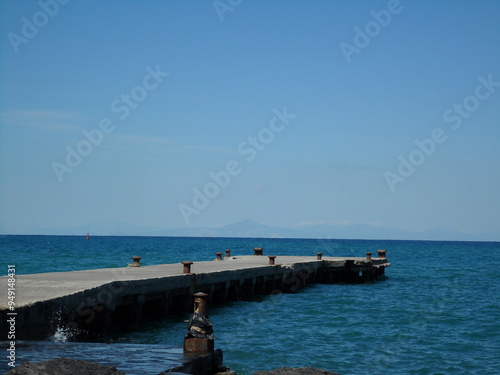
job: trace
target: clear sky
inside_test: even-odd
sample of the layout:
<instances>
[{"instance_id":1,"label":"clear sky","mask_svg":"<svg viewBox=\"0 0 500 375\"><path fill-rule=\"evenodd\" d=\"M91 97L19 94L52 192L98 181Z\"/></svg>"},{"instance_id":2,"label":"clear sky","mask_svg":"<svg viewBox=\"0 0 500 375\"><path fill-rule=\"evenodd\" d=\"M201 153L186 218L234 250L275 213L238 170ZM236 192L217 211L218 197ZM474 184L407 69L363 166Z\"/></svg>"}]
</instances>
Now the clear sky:
<instances>
[{"instance_id":1,"label":"clear sky","mask_svg":"<svg viewBox=\"0 0 500 375\"><path fill-rule=\"evenodd\" d=\"M218 226L247 219L274 226L291 227L316 223L360 223L415 230L445 227L465 232L500 231L500 1L377 1L275 0L165 1L1 0L0 167L0 233L31 233L43 228L84 225L116 220L133 225L158 228Z\"/></svg>"}]
</instances>

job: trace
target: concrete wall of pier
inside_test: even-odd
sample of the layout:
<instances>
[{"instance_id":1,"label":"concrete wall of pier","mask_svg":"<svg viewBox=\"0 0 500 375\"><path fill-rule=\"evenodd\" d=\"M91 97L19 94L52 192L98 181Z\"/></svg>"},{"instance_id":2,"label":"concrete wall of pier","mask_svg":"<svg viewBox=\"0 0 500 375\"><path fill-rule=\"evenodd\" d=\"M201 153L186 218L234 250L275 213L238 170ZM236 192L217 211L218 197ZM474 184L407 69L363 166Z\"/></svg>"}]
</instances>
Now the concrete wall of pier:
<instances>
[{"instance_id":1,"label":"concrete wall of pier","mask_svg":"<svg viewBox=\"0 0 500 375\"><path fill-rule=\"evenodd\" d=\"M218 305L233 300L250 300L259 295L295 292L311 284L318 283L357 283L375 280L382 275L389 264L386 259L345 258L332 260L300 261L291 263L211 272L201 272L135 280L120 280L104 284L94 288L52 299L41 301L16 309L16 339L45 339L61 328L74 339L89 339L103 334L137 329L144 321L164 318L167 314L182 314L192 312L192 295L197 292L206 292L209 296L208 305ZM6 323L8 310L2 310L1 333L4 340L7 336L9 327Z\"/></svg>"}]
</instances>

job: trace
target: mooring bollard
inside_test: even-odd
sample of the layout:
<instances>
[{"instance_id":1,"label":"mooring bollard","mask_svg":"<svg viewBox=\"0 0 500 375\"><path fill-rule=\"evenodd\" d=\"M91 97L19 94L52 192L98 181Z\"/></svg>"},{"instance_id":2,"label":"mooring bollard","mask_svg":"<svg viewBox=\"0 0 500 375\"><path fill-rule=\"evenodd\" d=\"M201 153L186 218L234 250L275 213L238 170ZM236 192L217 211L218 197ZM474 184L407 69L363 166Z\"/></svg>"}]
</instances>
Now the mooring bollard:
<instances>
[{"instance_id":1,"label":"mooring bollard","mask_svg":"<svg viewBox=\"0 0 500 375\"><path fill-rule=\"evenodd\" d=\"M318 252L317 255L317 260L322 260L322 257L323 253L322 252Z\"/></svg>"},{"instance_id":2,"label":"mooring bollard","mask_svg":"<svg viewBox=\"0 0 500 375\"><path fill-rule=\"evenodd\" d=\"M378 256L380 258L386 258L386 250L377 250Z\"/></svg>"},{"instance_id":3,"label":"mooring bollard","mask_svg":"<svg viewBox=\"0 0 500 375\"><path fill-rule=\"evenodd\" d=\"M206 313L206 300L208 296L208 294L202 292L198 292L193 295L194 297L194 307L193 309L194 313Z\"/></svg>"},{"instance_id":4,"label":"mooring bollard","mask_svg":"<svg viewBox=\"0 0 500 375\"><path fill-rule=\"evenodd\" d=\"M254 255L257 256L262 256L263 254L263 248L259 247L256 247L252 250L254 250Z\"/></svg>"},{"instance_id":5,"label":"mooring bollard","mask_svg":"<svg viewBox=\"0 0 500 375\"><path fill-rule=\"evenodd\" d=\"M222 252L218 252L214 254L216 254L216 259L217 261L221 261L223 260L222 257Z\"/></svg>"},{"instance_id":6,"label":"mooring bollard","mask_svg":"<svg viewBox=\"0 0 500 375\"><path fill-rule=\"evenodd\" d=\"M276 256L268 256L269 260L269 265L275 265L275 262Z\"/></svg>"},{"instance_id":7,"label":"mooring bollard","mask_svg":"<svg viewBox=\"0 0 500 375\"><path fill-rule=\"evenodd\" d=\"M230 249L226 249L225 251L225 255L228 259L230 256L231 250Z\"/></svg>"},{"instance_id":8,"label":"mooring bollard","mask_svg":"<svg viewBox=\"0 0 500 375\"><path fill-rule=\"evenodd\" d=\"M190 261L185 261L180 263L184 264L183 265L183 272L184 274L188 274L191 273L191 265L194 263Z\"/></svg>"},{"instance_id":9,"label":"mooring bollard","mask_svg":"<svg viewBox=\"0 0 500 375\"><path fill-rule=\"evenodd\" d=\"M206 354L214 352L214 337L212 324L210 322L206 313L206 301L208 294L200 292L194 294L194 313L187 325L187 329L188 331L184 339L184 354Z\"/></svg>"},{"instance_id":10,"label":"mooring bollard","mask_svg":"<svg viewBox=\"0 0 500 375\"><path fill-rule=\"evenodd\" d=\"M130 267L140 267L140 259L143 257L135 256L133 258L132 256L133 263L128 265Z\"/></svg>"},{"instance_id":11,"label":"mooring bollard","mask_svg":"<svg viewBox=\"0 0 500 375\"><path fill-rule=\"evenodd\" d=\"M367 260L371 260L372 256L372 252L366 252L366 258Z\"/></svg>"}]
</instances>

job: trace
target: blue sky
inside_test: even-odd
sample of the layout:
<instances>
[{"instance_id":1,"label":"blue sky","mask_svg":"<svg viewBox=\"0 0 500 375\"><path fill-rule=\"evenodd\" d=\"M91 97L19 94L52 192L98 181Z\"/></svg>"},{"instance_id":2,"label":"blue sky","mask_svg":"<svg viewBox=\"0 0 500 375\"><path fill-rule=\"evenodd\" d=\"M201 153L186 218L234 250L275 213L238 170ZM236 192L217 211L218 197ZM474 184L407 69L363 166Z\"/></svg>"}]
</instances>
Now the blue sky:
<instances>
[{"instance_id":1,"label":"blue sky","mask_svg":"<svg viewBox=\"0 0 500 375\"><path fill-rule=\"evenodd\" d=\"M247 219L274 226L297 227L317 223L360 223L418 231L439 227L474 233L500 231L500 126L500 1L230 1L59 1L53 0L29 1L1 0L0 163L0 233L33 233L45 228L89 225L96 222L115 221L152 228L219 226Z\"/></svg>"}]
</instances>

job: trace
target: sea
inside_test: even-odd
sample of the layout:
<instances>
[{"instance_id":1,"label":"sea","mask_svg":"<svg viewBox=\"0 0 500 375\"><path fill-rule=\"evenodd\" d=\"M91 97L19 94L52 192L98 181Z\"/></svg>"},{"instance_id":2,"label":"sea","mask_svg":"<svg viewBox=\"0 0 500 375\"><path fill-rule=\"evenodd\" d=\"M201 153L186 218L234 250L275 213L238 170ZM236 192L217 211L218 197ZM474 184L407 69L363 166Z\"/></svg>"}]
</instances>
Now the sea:
<instances>
[{"instance_id":1,"label":"sea","mask_svg":"<svg viewBox=\"0 0 500 375\"><path fill-rule=\"evenodd\" d=\"M59 272L90 269L123 267L132 262L131 256L142 256L141 265L213 260L216 252L232 249L232 255L252 255L254 247L264 247L264 255L312 255L321 252L326 256L364 256L368 252L385 249L391 266L386 269L386 275L378 281L360 284L311 285L295 293L262 296L252 301L237 301L210 308L208 312L215 331L216 347L224 351L224 364L240 375L249 375L258 370L268 370L281 367L313 367L337 372L342 375L379 374L500 374L500 311L499 306L500 242L407 241L397 240L290 239L93 236L87 240L82 236L0 236L0 275L6 275L8 265L15 265L17 274ZM36 343L43 346L65 341L64 351L53 350L52 356L71 356L71 351L93 362L105 358L125 367L126 352L140 352L140 374L159 374L152 364L158 361L158 348L170 347L174 352L181 347L186 329L187 316L166 316L164 320L148 323L137 331L102 337L91 345L92 350L81 350L83 343L72 343L70 333L59 331L46 342ZM42 351L23 352L22 344L18 349L18 355L31 361L46 359L36 355ZM0 370L6 370L6 355L0 357ZM6 298L7 284L0 289L0 298Z\"/></svg>"}]
</instances>

